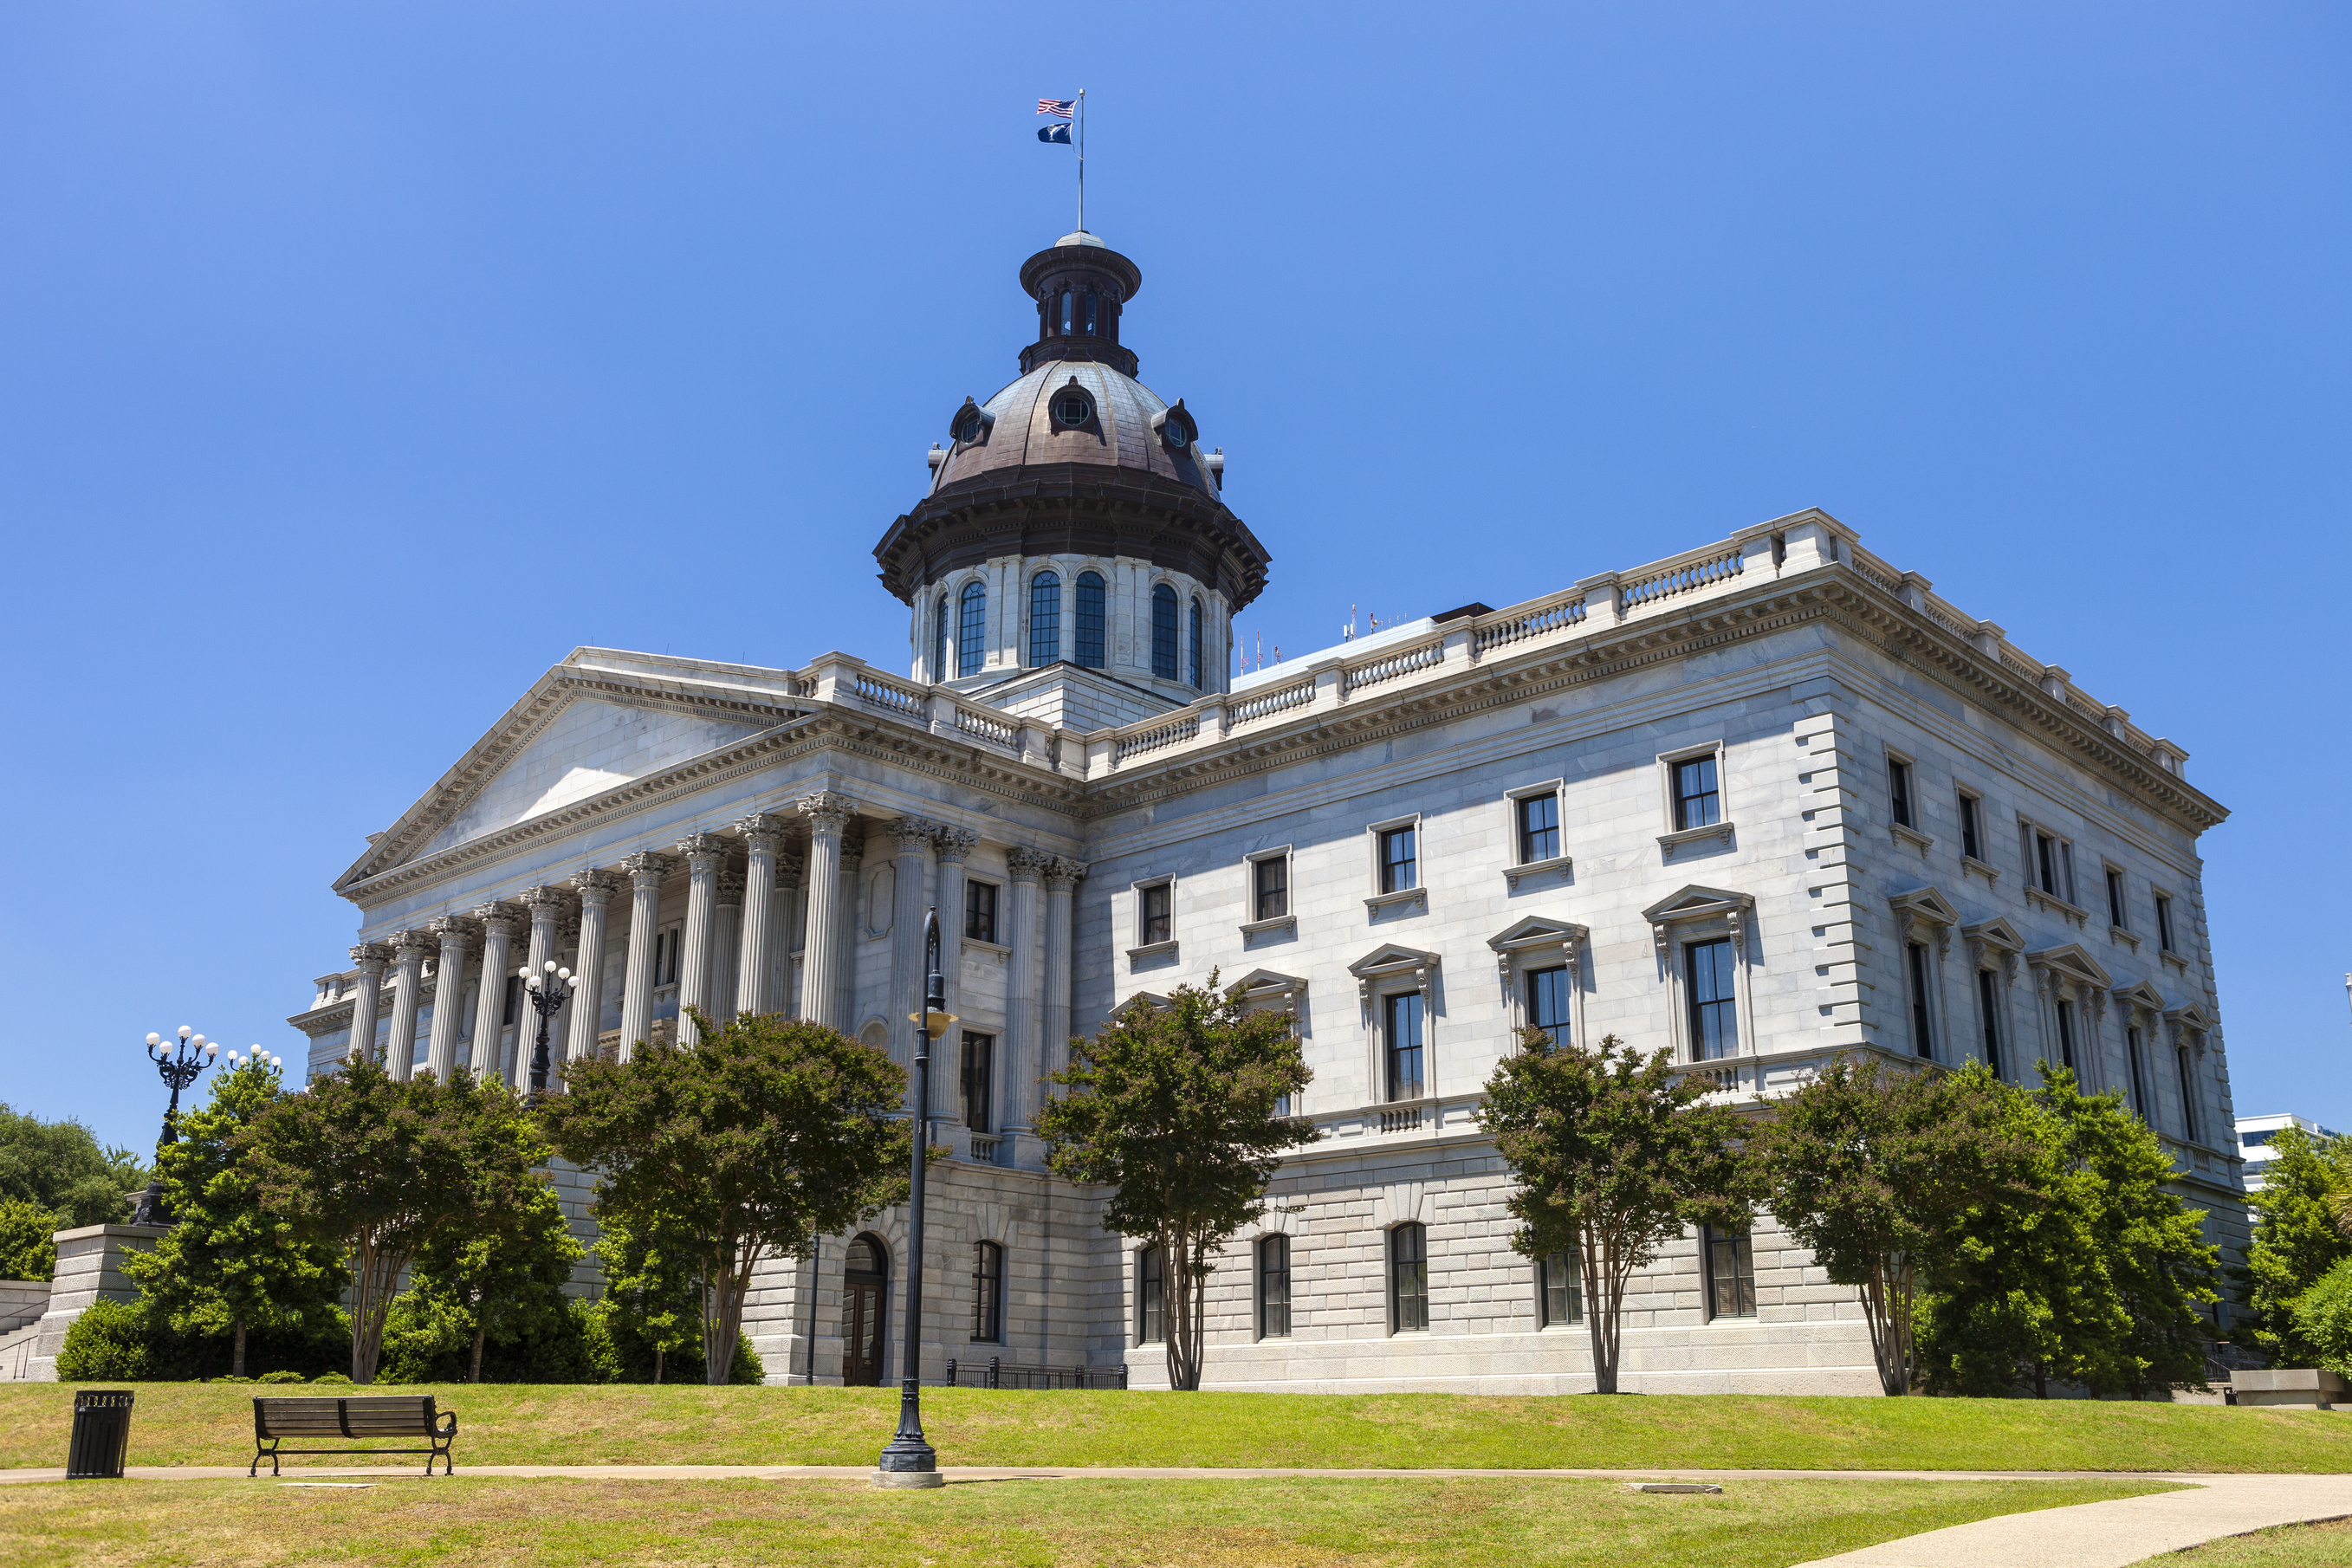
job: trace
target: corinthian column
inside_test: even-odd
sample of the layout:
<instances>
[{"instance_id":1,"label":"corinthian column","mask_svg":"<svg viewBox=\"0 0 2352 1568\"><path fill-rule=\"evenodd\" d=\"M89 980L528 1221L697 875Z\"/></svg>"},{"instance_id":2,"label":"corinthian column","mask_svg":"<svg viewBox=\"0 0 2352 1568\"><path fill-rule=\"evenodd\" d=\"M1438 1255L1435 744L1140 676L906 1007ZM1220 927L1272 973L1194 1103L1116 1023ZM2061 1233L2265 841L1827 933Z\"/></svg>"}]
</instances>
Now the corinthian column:
<instances>
[{"instance_id":1,"label":"corinthian column","mask_svg":"<svg viewBox=\"0 0 2352 1568\"><path fill-rule=\"evenodd\" d=\"M839 907L843 831L855 808L847 797L833 792L819 792L800 799L796 808L810 820L811 843L807 867L806 921L801 1011L807 1019L839 1027L843 926Z\"/></svg>"},{"instance_id":2,"label":"corinthian column","mask_svg":"<svg viewBox=\"0 0 2352 1568\"><path fill-rule=\"evenodd\" d=\"M618 888L618 879L610 873L593 869L578 874L569 881L580 902L581 927L574 976L569 1037L563 1056L566 1061L596 1056L604 994L602 977L606 942L608 906Z\"/></svg>"},{"instance_id":3,"label":"corinthian column","mask_svg":"<svg viewBox=\"0 0 2352 1568\"><path fill-rule=\"evenodd\" d=\"M1004 1087L1003 1128L1017 1140L1033 1131L1038 1103L1043 1058L1038 1006L1039 880L1051 858L1018 847L1007 852L1008 894L1003 937L1010 950L1006 987L1007 1037L1003 1053L1002 1077Z\"/></svg>"},{"instance_id":4,"label":"corinthian column","mask_svg":"<svg viewBox=\"0 0 2352 1568\"><path fill-rule=\"evenodd\" d=\"M746 888L736 960L736 980L733 1010L740 1016L758 1016L777 1010L771 1001L772 972L771 931L777 884L776 856L782 842L782 821L773 816L761 814L740 820L734 826L745 844L747 856Z\"/></svg>"},{"instance_id":5,"label":"corinthian column","mask_svg":"<svg viewBox=\"0 0 2352 1568\"><path fill-rule=\"evenodd\" d=\"M438 1082L448 1083L455 1072L457 1046L461 1025L467 952L474 933L470 922L459 917L442 917L428 922L427 928L439 941L436 997L431 1024L427 1067Z\"/></svg>"},{"instance_id":6,"label":"corinthian column","mask_svg":"<svg viewBox=\"0 0 2352 1568\"><path fill-rule=\"evenodd\" d=\"M373 1060L385 972L393 952L383 943L367 942L352 946L349 952L359 972L359 982L354 1002L349 1050L352 1060Z\"/></svg>"},{"instance_id":7,"label":"corinthian column","mask_svg":"<svg viewBox=\"0 0 2352 1568\"><path fill-rule=\"evenodd\" d=\"M940 929L940 967L948 1012L957 1012L961 969L961 951L965 931L965 877L967 858L977 842L977 835L966 828L943 826L937 833L938 872L936 900ZM942 1041L938 1048L943 1059L934 1062L935 1105L929 1110L937 1114L936 1097L950 1096L958 1120L964 1115L959 1090L961 1058L960 1039ZM991 1085L991 1102L1001 1105L1001 1099Z\"/></svg>"},{"instance_id":8,"label":"corinthian column","mask_svg":"<svg viewBox=\"0 0 2352 1568\"><path fill-rule=\"evenodd\" d=\"M632 891L632 910L625 968L622 1020L617 1058L625 1062L631 1059L636 1047L650 1039L662 884L670 871L669 858L658 853L644 852L626 857L621 864L629 875Z\"/></svg>"},{"instance_id":9,"label":"corinthian column","mask_svg":"<svg viewBox=\"0 0 2352 1568\"><path fill-rule=\"evenodd\" d=\"M530 973L544 975L546 964L556 953L560 925L567 900L562 889L551 886L539 886L527 889L520 899L530 916L530 930L525 966ZM536 1012L527 1008L518 1019L518 1033L510 1081L518 1092L528 1093L539 1021Z\"/></svg>"},{"instance_id":10,"label":"corinthian column","mask_svg":"<svg viewBox=\"0 0 2352 1568\"><path fill-rule=\"evenodd\" d=\"M805 858L797 848L786 847L778 851L771 912L771 957L768 983L771 1011L794 1017L803 1016L797 1007L794 985L794 956L801 947L803 909Z\"/></svg>"},{"instance_id":11,"label":"corinthian column","mask_svg":"<svg viewBox=\"0 0 2352 1568\"><path fill-rule=\"evenodd\" d=\"M738 972L747 881L745 873L728 867L719 871L711 939L711 969L709 989L711 999L709 1009L717 1022L723 1024L736 1016L735 1002L740 983Z\"/></svg>"},{"instance_id":12,"label":"corinthian column","mask_svg":"<svg viewBox=\"0 0 2352 1568\"><path fill-rule=\"evenodd\" d=\"M470 913L485 935L468 1068L478 1079L500 1072L505 996L512 965L512 942L520 923L514 910L506 904L495 902L475 908Z\"/></svg>"},{"instance_id":13,"label":"corinthian column","mask_svg":"<svg viewBox=\"0 0 2352 1568\"><path fill-rule=\"evenodd\" d=\"M856 1026L856 953L858 950L858 886L866 843L863 836L852 837L845 830L842 843L836 903L840 958L835 1009L839 1027L845 1030Z\"/></svg>"},{"instance_id":14,"label":"corinthian column","mask_svg":"<svg viewBox=\"0 0 2352 1568\"><path fill-rule=\"evenodd\" d=\"M683 929L679 986L678 1044L688 1047L699 1039L699 1032L688 1012L690 1007L710 1012L712 941L719 876L727 856L727 843L713 833L696 833L679 841L675 849L686 858L690 879L688 909Z\"/></svg>"},{"instance_id":15,"label":"corinthian column","mask_svg":"<svg viewBox=\"0 0 2352 1568\"><path fill-rule=\"evenodd\" d=\"M895 885L891 914L892 942L889 1001L887 1014L893 1058L909 1065L911 1058L900 1045L907 1037L899 1024L922 1007L924 978L923 914L925 888L929 879L928 858L940 825L913 816L893 820L887 829L895 845Z\"/></svg>"},{"instance_id":16,"label":"corinthian column","mask_svg":"<svg viewBox=\"0 0 2352 1568\"><path fill-rule=\"evenodd\" d=\"M1072 894L1087 869L1086 863L1057 857L1043 871L1043 880L1046 895L1043 1003L1044 1045L1040 1078L1063 1070L1071 1029L1072 998Z\"/></svg>"},{"instance_id":17,"label":"corinthian column","mask_svg":"<svg viewBox=\"0 0 2352 1568\"><path fill-rule=\"evenodd\" d=\"M394 936L394 1005L387 1047L387 1067L395 1081L410 1081L415 1067L415 1039L421 996L422 964L435 940L424 931L403 931Z\"/></svg>"}]
</instances>

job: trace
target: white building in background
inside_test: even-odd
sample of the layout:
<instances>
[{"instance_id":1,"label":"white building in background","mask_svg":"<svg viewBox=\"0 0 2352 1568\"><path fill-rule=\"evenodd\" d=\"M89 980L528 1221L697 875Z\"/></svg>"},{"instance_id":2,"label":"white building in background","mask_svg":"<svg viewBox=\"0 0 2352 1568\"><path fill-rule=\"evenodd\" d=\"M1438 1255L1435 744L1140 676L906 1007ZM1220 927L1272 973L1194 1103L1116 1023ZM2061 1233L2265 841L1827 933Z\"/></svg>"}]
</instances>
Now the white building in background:
<instances>
[{"instance_id":1,"label":"white building in background","mask_svg":"<svg viewBox=\"0 0 2352 1568\"><path fill-rule=\"evenodd\" d=\"M2266 1184L2266 1164L2276 1156L2271 1143L2278 1132L2292 1125L2314 1139L2331 1141L2343 1135L2309 1119L2291 1114L2241 1117L2235 1123L2235 1131L2243 1163L2242 1176L2245 1189L2250 1193L2261 1190Z\"/></svg>"},{"instance_id":2,"label":"white building in background","mask_svg":"<svg viewBox=\"0 0 2352 1568\"><path fill-rule=\"evenodd\" d=\"M1022 268L1041 328L1011 386L953 411L924 496L876 548L884 584L908 607L908 657L895 671L836 652L788 670L583 647L550 669L336 881L360 912L359 942L298 1016L312 1071L331 1071L358 1037L412 1068L529 1075L530 1029L508 976L552 958L583 975L585 1000L554 1024L556 1065L673 1030L681 1006L805 1014L906 1058L926 907L945 911L951 1009L963 1019L932 1110L955 1153L932 1185L926 1360L1131 1367L1138 1385L1160 1381L1158 1261L1099 1227L1100 1196L1049 1175L1034 1129L1045 1076L1121 1003L1213 975L1296 1013L1315 1079L1296 1108L1323 1136L1282 1167L1279 1214L1231 1248L1214 1275L1206 1383L1222 1387L1565 1392L1591 1386L1576 1281L1510 1251L1506 1175L1474 1122L1482 1084L1526 1024L1664 1047L1739 1099L1779 1094L1842 1051L1992 1063L2020 1082L2046 1057L2126 1094L2166 1141L2215 1241L2237 1252L2246 1227L2197 843L2225 814L2185 779L2185 756L1817 510L1747 527L1665 561L1612 570L1594 530L1464 526L1444 547L1489 552L1496 583L1545 590L1500 610L1476 603L1273 668L1234 676L1230 621L1264 589L1270 555L1224 502L1223 456L1203 452L1193 414L1144 388L1118 329L1141 272L1090 236L1070 235ZM1761 1216L1747 1234L1686 1236L1639 1283L1624 1342L1633 1390L1877 1392L1857 1305ZM895 1375L901 1215L768 1274L747 1322L772 1381L877 1382Z\"/></svg>"}]
</instances>

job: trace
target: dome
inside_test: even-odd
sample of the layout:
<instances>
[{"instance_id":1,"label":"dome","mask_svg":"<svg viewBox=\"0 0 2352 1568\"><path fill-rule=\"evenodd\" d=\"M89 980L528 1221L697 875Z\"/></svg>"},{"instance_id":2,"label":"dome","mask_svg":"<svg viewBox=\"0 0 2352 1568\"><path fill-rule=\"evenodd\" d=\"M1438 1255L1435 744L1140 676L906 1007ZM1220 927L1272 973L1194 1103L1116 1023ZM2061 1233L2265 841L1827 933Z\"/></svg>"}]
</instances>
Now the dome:
<instances>
[{"instance_id":1,"label":"dome","mask_svg":"<svg viewBox=\"0 0 2352 1568\"><path fill-rule=\"evenodd\" d=\"M1216 479L1205 467L1190 412L1171 407L1141 383L1100 362L1047 361L1015 380L982 405L967 405L950 424L951 446L938 469L931 494L938 499L977 482L1016 477L1027 468L1073 465L1087 469L1139 471L1181 484L1214 502L1219 492Z\"/></svg>"}]
</instances>

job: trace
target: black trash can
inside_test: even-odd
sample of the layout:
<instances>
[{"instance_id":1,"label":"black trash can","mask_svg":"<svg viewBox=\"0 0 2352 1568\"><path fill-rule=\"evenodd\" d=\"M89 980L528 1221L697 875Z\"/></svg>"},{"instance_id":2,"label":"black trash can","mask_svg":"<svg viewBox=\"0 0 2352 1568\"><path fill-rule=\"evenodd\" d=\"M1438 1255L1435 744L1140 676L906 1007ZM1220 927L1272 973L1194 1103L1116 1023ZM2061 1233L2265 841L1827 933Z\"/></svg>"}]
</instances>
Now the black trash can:
<instances>
[{"instance_id":1,"label":"black trash can","mask_svg":"<svg viewBox=\"0 0 2352 1568\"><path fill-rule=\"evenodd\" d=\"M122 1479L134 1394L130 1391L77 1390L66 1479Z\"/></svg>"}]
</instances>

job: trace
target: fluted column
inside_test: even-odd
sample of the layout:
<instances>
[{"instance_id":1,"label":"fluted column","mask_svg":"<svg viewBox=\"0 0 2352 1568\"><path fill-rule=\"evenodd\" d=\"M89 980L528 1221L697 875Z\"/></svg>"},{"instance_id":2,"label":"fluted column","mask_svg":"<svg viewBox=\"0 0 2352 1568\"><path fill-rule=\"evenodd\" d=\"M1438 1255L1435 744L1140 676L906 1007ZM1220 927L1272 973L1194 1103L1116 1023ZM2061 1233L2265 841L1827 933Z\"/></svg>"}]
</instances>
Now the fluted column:
<instances>
[{"instance_id":1,"label":"fluted column","mask_svg":"<svg viewBox=\"0 0 2352 1568\"><path fill-rule=\"evenodd\" d=\"M1045 1026L1040 1077L1045 1078L1063 1069L1071 1032L1072 994L1073 891L1088 868L1084 862L1057 857L1044 870L1042 878L1045 892L1044 987L1041 1010Z\"/></svg>"},{"instance_id":2,"label":"fluted column","mask_svg":"<svg viewBox=\"0 0 2352 1568\"><path fill-rule=\"evenodd\" d=\"M625 961L619 1059L625 1062L650 1037L661 887L671 868L668 858L658 853L644 852L626 857L622 863L631 879L632 910Z\"/></svg>"},{"instance_id":3,"label":"fluted column","mask_svg":"<svg viewBox=\"0 0 2352 1568\"><path fill-rule=\"evenodd\" d=\"M782 842L782 823L776 816L761 814L741 819L735 826L746 847L745 894L736 958L736 984L732 1008L740 1016L757 1016L778 1010L771 999L772 978L772 931L777 883L776 856Z\"/></svg>"},{"instance_id":4,"label":"fluted column","mask_svg":"<svg viewBox=\"0 0 2352 1568\"><path fill-rule=\"evenodd\" d=\"M386 1047L387 1068L395 1081L410 1081L415 1067L415 1040L420 1004L423 963L435 943L430 932L406 930L394 936L394 1006Z\"/></svg>"},{"instance_id":5,"label":"fluted column","mask_svg":"<svg viewBox=\"0 0 2352 1568\"><path fill-rule=\"evenodd\" d=\"M435 1005L431 1022L427 1068L440 1083L447 1083L455 1073L457 1048L462 1017L467 954L474 932L470 921L459 917L442 917L428 922L427 928L439 941Z\"/></svg>"},{"instance_id":6,"label":"fluted column","mask_svg":"<svg viewBox=\"0 0 2352 1568\"><path fill-rule=\"evenodd\" d=\"M965 931L965 876L967 858L977 843L977 835L965 827L943 826L938 830L935 846L938 861L936 901L940 929L940 968L949 1013L960 1012L961 951ZM932 1077L935 1087L934 1114L938 1111L938 1100L946 1099L960 1121L962 1115L961 1090L961 1049L960 1034L943 1039L936 1049ZM1002 1105L995 1086L991 1085L992 1100Z\"/></svg>"},{"instance_id":7,"label":"fluted column","mask_svg":"<svg viewBox=\"0 0 2352 1568\"><path fill-rule=\"evenodd\" d=\"M741 928L746 900L747 874L730 866L719 871L711 939L710 1013L715 1021L723 1024L736 1016Z\"/></svg>"},{"instance_id":8,"label":"fluted column","mask_svg":"<svg viewBox=\"0 0 2352 1568\"><path fill-rule=\"evenodd\" d=\"M525 890L520 899L530 916L530 933L524 967L531 973L545 975L545 965L555 954L567 898L562 889L551 886L538 886ZM518 1018L516 1047L510 1068L510 1084L519 1092L528 1093L539 1021L537 1013L527 1006ZM553 1052L553 1036L551 1023L551 1056Z\"/></svg>"},{"instance_id":9,"label":"fluted column","mask_svg":"<svg viewBox=\"0 0 2352 1568\"><path fill-rule=\"evenodd\" d=\"M892 927L890 988L887 1013L891 1056L904 1065L912 1065L908 1017L922 1007L924 981L923 911L929 868L928 862L940 825L921 818L901 817L890 823L887 830L895 846L895 888L890 916ZM933 1082L942 1076L935 1059ZM940 1096L934 1089L934 1110Z\"/></svg>"},{"instance_id":10,"label":"fluted column","mask_svg":"<svg viewBox=\"0 0 2352 1568\"><path fill-rule=\"evenodd\" d=\"M800 799L796 807L810 822L811 843L807 864L806 929L803 971L802 1016L835 1027L840 1026L840 994L844 923L839 910L843 830L855 807L846 797L833 792L820 792Z\"/></svg>"},{"instance_id":11,"label":"fluted column","mask_svg":"<svg viewBox=\"0 0 2352 1568\"><path fill-rule=\"evenodd\" d=\"M856 961L860 935L858 919L858 888L866 842L862 834L854 835L845 829L841 848L841 867L836 892L836 922L838 926L841 959L836 978L835 1015L843 1030L855 1029L858 1022L856 1010Z\"/></svg>"},{"instance_id":12,"label":"fluted column","mask_svg":"<svg viewBox=\"0 0 2352 1568\"><path fill-rule=\"evenodd\" d=\"M718 880L727 855L727 843L714 833L696 833L679 841L674 847L686 860L690 880L681 944L677 1037L680 1046L691 1046L700 1035L688 1011L690 1007L710 1012L712 942Z\"/></svg>"},{"instance_id":13,"label":"fluted column","mask_svg":"<svg viewBox=\"0 0 2352 1568\"><path fill-rule=\"evenodd\" d=\"M350 1052L352 1060L373 1060L380 1013L381 993L393 951L383 943L368 942L353 945L349 952L359 972L358 990L354 995Z\"/></svg>"},{"instance_id":14,"label":"fluted column","mask_svg":"<svg viewBox=\"0 0 2352 1568\"><path fill-rule=\"evenodd\" d=\"M590 869L572 878L570 884L580 902L581 927L574 974L569 1037L562 1056L565 1061L595 1057L600 1034L604 994L603 966L606 944L609 904L619 888L618 879L610 872Z\"/></svg>"},{"instance_id":15,"label":"fluted column","mask_svg":"<svg viewBox=\"0 0 2352 1568\"><path fill-rule=\"evenodd\" d=\"M1007 854L1009 888L1002 935L1010 950L1006 983L1007 1038L1001 1053L1004 1131L1017 1137L1032 1131L1040 1100L1040 1076L1044 1069L1038 1000L1040 878L1052 858L1018 847Z\"/></svg>"},{"instance_id":16,"label":"fluted column","mask_svg":"<svg viewBox=\"0 0 2352 1568\"><path fill-rule=\"evenodd\" d=\"M801 1016L794 987L794 955L801 946L803 918L805 856L798 848L787 847L778 850L771 912L771 961L768 982L772 1011L792 1017Z\"/></svg>"},{"instance_id":17,"label":"fluted column","mask_svg":"<svg viewBox=\"0 0 2352 1568\"><path fill-rule=\"evenodd\" d=\"M468 1068L477 1078L497 1075L500 1070L506 988L513 968L512 945L520 922L517 913L507 904L493 902L474 908L470 915L485 934Z\"/></svg>"}]
</instances>

